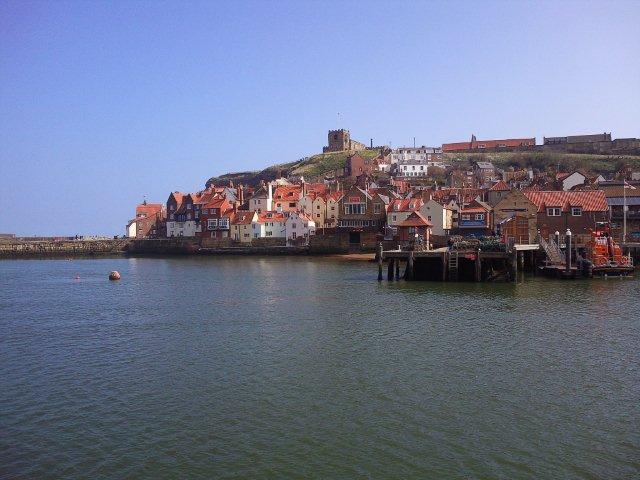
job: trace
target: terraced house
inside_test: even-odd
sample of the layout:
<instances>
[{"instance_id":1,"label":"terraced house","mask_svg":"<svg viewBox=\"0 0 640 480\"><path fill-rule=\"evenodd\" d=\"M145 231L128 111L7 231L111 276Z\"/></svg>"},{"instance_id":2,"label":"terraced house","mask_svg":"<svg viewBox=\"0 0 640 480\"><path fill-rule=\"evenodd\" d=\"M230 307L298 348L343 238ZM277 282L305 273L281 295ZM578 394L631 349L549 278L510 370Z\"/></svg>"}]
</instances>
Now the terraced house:
<instances>
[{"instance_id":1,"label":"terraced house","mask_svg":"<svg viewBox=\"0 0 640 480\"><path fill-rule=\"evenodd\" d=\"M389 197L376 193L371 194L367 191L356 186L354 186L344 192L344 194L338 202L338 227L339 231L348 232L350 236L349 243L361 243L362 232L375 233L383 233L386 221L387 209L389 202Z\"/></svg>"}]
</instances>

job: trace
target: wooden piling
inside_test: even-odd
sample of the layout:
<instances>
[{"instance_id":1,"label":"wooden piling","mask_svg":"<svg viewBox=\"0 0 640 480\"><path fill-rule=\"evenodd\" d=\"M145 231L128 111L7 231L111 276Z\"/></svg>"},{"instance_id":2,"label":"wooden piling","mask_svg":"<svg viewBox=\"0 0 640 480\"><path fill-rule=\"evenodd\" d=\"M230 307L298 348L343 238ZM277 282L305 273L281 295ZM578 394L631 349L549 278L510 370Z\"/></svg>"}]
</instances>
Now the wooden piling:
<instances>
[{"instance_id":1,"label":"wooden piling","mask_svg":"<svg viewBox=\"0 0 640 480\"><path fill-rule=\"evenodd\" d=\"M382 269L383 257L383 248L382 243L379 243L378 250L378 281L382 281L383 277Z\"/></svg>"},{"instance_id":2,"label":"wooden piling","mask_svg":"<svg viewBox=\"0 0 640 480\"><path fill-rule=\"evenodd\" d=\"M408 256L407 263L404 276L405 280L413 280L414 278L414 252L410 251Z\"/></svg>"},{"instance_id":3,"label":"wooden piling","mask_svg":"<svg viewBox=\"0 0 640 480\"><path fill-rule=\"evenodd\" d=\"M480 283L481 279L481 264L480 253L480 249L478 249L476 253L475 264L475 281Z\"/></svg>"},{"instance_id":4,"label":"wooden piling","mask_svg":"<svg viewBox=\"0 0 640 480\"><path fill-rule=\"evenodd\" d=\"M443 252L441 257L442 261L442 281L446 281L447 279L448 259L448 254L447 252Z\"/></svg>"},{"instance_id":5,"label":"wooden piling","mask_svg":"<svg viewBox=\"0 0 640 480\"><path fill-rule=\"evenodd\" d=\"M387 279L389 281L393 281L394 273L394 265L397 259L391 258L388 260Z\"/></svg>"},{"instance_id":6,"label":"wooden piling","mask_svg":"<svg viewBox=\"0 0 640 480\"><path fill-rule=\"evenodd\" d=\"M395 265L395 279L398 280L400 279L400 259L395 259L394 263Z\"/></svg>"}]
</instances>

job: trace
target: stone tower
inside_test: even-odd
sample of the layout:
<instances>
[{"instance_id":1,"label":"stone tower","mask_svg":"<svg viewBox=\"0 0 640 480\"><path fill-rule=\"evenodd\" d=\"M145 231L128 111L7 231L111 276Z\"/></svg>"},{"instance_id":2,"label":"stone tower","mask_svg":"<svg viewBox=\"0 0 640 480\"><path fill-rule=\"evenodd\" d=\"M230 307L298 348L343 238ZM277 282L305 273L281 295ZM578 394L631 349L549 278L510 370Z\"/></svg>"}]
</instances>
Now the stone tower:
<instances>
[{"instance_id":1,"label":"stone tower","mask_svg":"<svg viewBox=\"0 0 640 480\"><path fill-rule=\"evenodd\" d=\"M351 143L349 130L343 129L336 130L330 130L328 133L328 146L323 148L323 152L336 152L343 151L351 149Z\"/></svg>"}]
</instances>

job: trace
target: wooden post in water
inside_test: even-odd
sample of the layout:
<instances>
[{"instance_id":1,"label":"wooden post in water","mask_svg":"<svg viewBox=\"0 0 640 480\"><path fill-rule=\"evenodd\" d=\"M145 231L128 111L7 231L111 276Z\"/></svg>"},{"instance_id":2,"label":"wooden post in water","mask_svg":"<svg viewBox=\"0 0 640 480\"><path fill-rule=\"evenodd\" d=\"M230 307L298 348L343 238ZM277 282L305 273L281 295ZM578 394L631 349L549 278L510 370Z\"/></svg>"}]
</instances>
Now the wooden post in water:
<instances>
[{"instance_id":1,"label":"wooden post in water","mask_svg":"<svg viewBox=\"0 0 640 480\"><path fill-rule=\"evenodd\" d=\"M405 280L413 280L414 276L414 264L413 251L410 251L408 255L407 266L406 265L405 276Z\"/></svg>"},{"instance_id":2,"label":"wooden post in water","mask_svg":"<svg viewBox=\"0 0 640 480\"><path fill-rule=\"evenodd\" d=\"M447 272L448 264L447 260L448 258L448 254L447 252L443 252L441 257L442 261L442 281L446 281L447 279Z\"/></svg>"},{"instance_id":3,"label":"wooden post in water","mask_svg":"<svg viewBox=\"0 0 640 480\"><path fill-rule=\"evenodd\" d=\"M382 271L383 255L383 250L382 243L379 243L378 250L378 281L382 281L383 277Z\"/></svg>"},{"instance_id":4,"label":"wooden post in water","mask_svg":"<svg viewBox=\"0 0 640 480\"><path fill-rule=\"evenodd\" d=\"M397 259L393 258L389 258L388 263L387 280L389 281L393 281L394 269L394 265Z\"/></svg>"},{"instance_id":5,"label":"wooden post in water","mask_svg":"<svg viewBox=\"0 0 640 480\"><path fill-rule=\"evenodd\" d=\"M394 260L395 268L395 279L398 280L400 279L400 259L398 258Z\"/></svg>"},{"instance_id":6,"label":"wooden post in water","mask_svg":"<svg viewBox=\"0 0 640 480\"><path fill-rule=\"evenodd\" d=\"M476 253L475 264L475 281L480 283L481 279L481 267L480 250L479 247Z\"/></svg>"},{"instance_id":7,"label":"wooden post in water","mask_svg":"<svg viewBox=\"0 0 640 480\"><path fill-rule=\"evenodd\" d=\"M511 257L511 265L513 281L517 282L518 269L517 252L514 247Z\"/></svg>"}]
</instances>

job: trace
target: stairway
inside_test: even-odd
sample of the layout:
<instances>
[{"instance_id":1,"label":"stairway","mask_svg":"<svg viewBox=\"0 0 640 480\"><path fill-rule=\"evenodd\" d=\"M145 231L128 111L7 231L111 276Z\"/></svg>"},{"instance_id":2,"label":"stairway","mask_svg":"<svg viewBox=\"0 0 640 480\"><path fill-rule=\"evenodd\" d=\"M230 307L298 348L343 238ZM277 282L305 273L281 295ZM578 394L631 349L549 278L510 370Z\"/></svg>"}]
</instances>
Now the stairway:
<instances>
[{"instance_id":1,"label":"stairway","mask_svg":"<svg viewBox=\"0 0 640 480\"><path fill-rule=\"evenodd\" d=\"M552 239L549 243L540 235L539 242L543 248L549 260L552 264L564 264L565 262L564 256L561 251L558 245Z\"/></svg>"}]
</instances>

